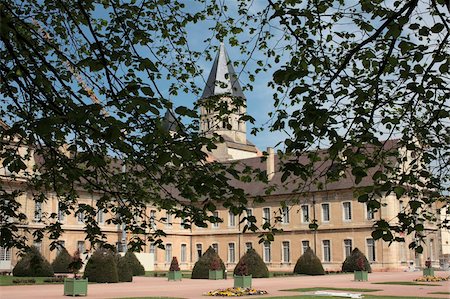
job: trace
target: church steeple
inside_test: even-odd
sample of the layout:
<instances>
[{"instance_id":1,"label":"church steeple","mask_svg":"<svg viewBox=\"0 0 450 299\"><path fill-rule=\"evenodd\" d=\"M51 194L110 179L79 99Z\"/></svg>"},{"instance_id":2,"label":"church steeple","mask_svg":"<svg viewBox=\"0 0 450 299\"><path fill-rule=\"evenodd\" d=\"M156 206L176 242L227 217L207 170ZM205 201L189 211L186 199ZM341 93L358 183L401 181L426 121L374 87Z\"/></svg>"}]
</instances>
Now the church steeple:
<instances>
[{"instance_id":1,"label":"church steeple","mask_svg":"<svg viewBox=\"0 0 450 299\"><path fill-rule=\"evenodd\" d=\"M240 85L232 64L229 58L223 42L220 45L219 51L215 59L210 73L203 93L201 99L209 98L210 97L216 95L226 94L237 97L245 98Z\"/></svg>"},{"instance_id":2,"label":"church steeple","mask_svg":"<svg viewBox=\"0 0 450 299\"><path fill-rule=\"evenodd\" d=\"M223 136L227 140L239 144L247 144L246 135L246 126L245 122L239 119L246 113L246 100L231 61L229 58L223 43L221 43L203 92L200 101L206 103L207 99L216 96L214 100L227 104L227 109L231 112L227 115L220 115L216 109L209 107L218 107L220 103L214 103L214 105L201 105L201 132L208 134L216 133ZM235 101L237 97L240 101ZM239 102L239 106L235 104Z\"/></svg>"}]
</instances>

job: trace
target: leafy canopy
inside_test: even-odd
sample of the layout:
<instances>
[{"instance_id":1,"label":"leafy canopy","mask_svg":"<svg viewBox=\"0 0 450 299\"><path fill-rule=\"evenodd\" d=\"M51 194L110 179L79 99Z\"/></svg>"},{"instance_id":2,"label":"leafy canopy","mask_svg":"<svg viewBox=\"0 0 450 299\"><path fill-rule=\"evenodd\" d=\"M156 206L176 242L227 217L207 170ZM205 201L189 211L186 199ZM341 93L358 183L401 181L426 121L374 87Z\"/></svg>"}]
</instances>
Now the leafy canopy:
<instances>
[{"instance_id":1,"label":"leafy canopy","mask_svg":"<svg viewBox=\"0 0 450 299\"><path fill-rule=\"evenodd\" d=\"M400 199L406 196L413 198L395 219L382 219L376 222L373 237L387 241L404 241L400 232L412 233L418 242L424 234L423 220L437 221L430 208L437 201L445 201L443 195L449 183L449 41L449 7L445 0L371 1L295 1L269 0L265 3L241 0L227 8L226 3L210 0L130 1L29 1L7 0L1 2L0 67L2 103L0 109L2 123L0 152L3 166L16 178L32 186L35 201L46 202L50 191L58 197L61 213L84 213L88 241L102 245L106 242L96 220L96 213L103 211L113 215L107 222L124 225L136 237L148 229L149 240L160 246L164 232L156 229L144 213L146 204L152 204L173 214L187 225L205 226L220 219L209 215L220 205L239 215L248 203L245 192L228 184L230 174L238 179L241 175L229 165L207 163L202 148L212 149L219 136L209 139L198 133L198 116L195 109L180 106L174 112L169 98L180 93L199 94L199 58L211 59L212 45L219 39L239 48L246 58L242 65L249 82L253 82L257 73L273 70L274 111L270 113L269 127L253 127L253 134L265 129L285 132L289 135L282 143L287 157L307 155L308 162L285 158L282 182L296 185L298 193L308 192L313 185L326 190L326 184L351 175L356 185L366 179L374 180L375 185L357 189L358 200L366 203L375 211L381 208L380 196L393 193ZM26 241L17 229L24 217L18 199L25 188L9 188L1 184L1 219L16 219L2 224L0 246L25 247ZM58 214L43 216L44 228L34 231L34 238L41 239L46 232L56 241L62 232ZM201 47L193 47L189 37L189 31L205 24L209 27L209 36ZM173 136L163 129L162 113L166 108L174 116L179 132ZM95 194L96 206L77 204L81 189ZM387 151L383 139L398 138L397 144L408 151ZM141 236L131 239L130 247L138 249L145 243ZM318 172L316 164L325 159L332 162ZM266 224L264 238L272 240L271 226ZM162 81L170 83L166 94L159 87ZM420 242L409 245L421 251ZM318 149L329 148L324 157ZM29 163L31 157L37 158L34 166ZM245 181L253 171L246 169ZM227 112L217 107L222 117Z\"/></svg>"}]
</instances>

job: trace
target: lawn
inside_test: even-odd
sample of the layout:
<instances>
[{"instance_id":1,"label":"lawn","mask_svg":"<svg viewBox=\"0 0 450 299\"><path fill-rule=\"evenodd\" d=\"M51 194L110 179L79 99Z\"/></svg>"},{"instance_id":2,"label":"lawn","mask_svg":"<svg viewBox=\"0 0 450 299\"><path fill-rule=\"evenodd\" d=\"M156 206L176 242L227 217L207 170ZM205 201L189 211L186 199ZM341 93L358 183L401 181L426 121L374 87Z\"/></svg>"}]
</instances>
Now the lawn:
<instances>
[{"instance_id":1,"label":"lawn","mask_svg":"<svg viewBox=\"0 0 450 299\"><path fill-rule=\"evenodd\" d=\"M325 287L313 287L309 288L301 288L293 289L281 290L284 291L301 292L305 292L324 291L339 291L363 293L364 292L373 292L380 291L380 289L366 289L346 288L335 288L329 287L331 288Z\"/></svg>"},{"instance_id":2,"label":"lawn","mask_svg":"<svg viewBox=\"0 0 450 299\"><path fill-rule=\"evenodd\" d=\"M17 284L13 283L13 280L32 279L34 279L36 282L33 284L62 284L62 282L44 282L44 280L54 278L52 277L18 277L6 275L2 275L1 277L0 275L0 286L5 286L16 285L14 286L21 285L27 285L25 284Z\"/></svg>"},{"instance_id":3,"label":"lawn","mask_svg":"<svg viewBox=\"0 0 450 299\"><path fill-rule=\"evenodd\" d=\"M325 296L313 295L299 295L295 296L279 296L273 297L259 296L254 298L275 299L304 299L337 298L344 298L342 297ZM405 298L412 299L423 299L423 297L414 297L392 296L382 296L368 295L364 295L364 299L407 299ZM118 299L181 299L181 298L159 297L128 297L124 298L115 298ZM426 299L441 299L443 298L439 298L429 297ZM204 297L207 298L214 298L216 297L210 296L212 297L206 296Z\"/></svg>"},{"instance_id":4,"label":"lawn","mask_svg":"<svg viewBox=\"0 0 450 299\"><path fill-rule=\"evenodd\" d=\"M405 281L395 281L391 282L376 282L371 284L381 284L398 285L416 285L433 286L441 286L441 284L435 284L423 282Z\"/></svg>"}]
</instances>

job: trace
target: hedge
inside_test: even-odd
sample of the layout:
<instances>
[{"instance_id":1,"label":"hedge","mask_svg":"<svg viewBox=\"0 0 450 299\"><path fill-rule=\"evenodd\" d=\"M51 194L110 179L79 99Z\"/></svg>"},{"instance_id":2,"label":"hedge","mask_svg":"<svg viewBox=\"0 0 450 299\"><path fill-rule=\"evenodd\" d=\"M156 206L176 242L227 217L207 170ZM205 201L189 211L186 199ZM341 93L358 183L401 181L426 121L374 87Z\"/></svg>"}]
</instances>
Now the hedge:
<instances>
[{"instance_id":1,"label":"hedge","mask_svg":"<svg viewBox=\"0 0 450 299\"><path fill-rule=\"evenodd\" d=\"M42 256L37 248L33 246L33 247L29 248L25 255L21 258L13 269L13 275L20 277L52 277L54 274L53 270L49 262Z\"/></svg>"},{"instance_id":2,"label":"hedge","mask_svg":"<svg viewBox=\"0 0 450 299\"><path fill-rule=\"evenodd\" d=\"M370 264L366 257L358 248L354 248L350 255L345 260L342 266L342 272L352 272L360 270L362 270L358 265L358 261L360 258L363 259L364 263L364 270L369 272L370 273L372 272Z\"/></svg>"},{"instance_id":3,"label":"hedge","mask_svg":"<svg viewBox=\"0 0 450 299\"><path fill-rule=\"evenodd\" d=\"M245 263L245 264L247 268L248 275L252 275L252 278L265 278L269 277L269 272L267 267L260 255L252 248L251 248L243 255L236 266L234 270L234 273L236 276L241 263Z\"/></svg>"},{"instance_id":4,"label":"hedge","mask_svg":"<svg viewBox=\"0 0 450 299\"><path fill-rule=\"evenodd\" d=\"M207 250L200 258L195 264L193 269L192 272L191 278L194 279L208 279L209 277L209 270L211 263L214 259L218 259L220 262L220 267L224 272L225 270L225 266L222 260L215 250L210 246Z\"/></svg>"},{"instance_id":5,"label":"hedge","mask_svg":"<svg viewBox=\"0 0 450 299\"><path fill-rule=\"evenodd\" d=\"M325 273L322 265L320 260L315 254L312 249L308 247L304 254L298 259L296 264L294 268L294 273L298 274L315 275L324 275Z\"/></svg>"}]
</instances>

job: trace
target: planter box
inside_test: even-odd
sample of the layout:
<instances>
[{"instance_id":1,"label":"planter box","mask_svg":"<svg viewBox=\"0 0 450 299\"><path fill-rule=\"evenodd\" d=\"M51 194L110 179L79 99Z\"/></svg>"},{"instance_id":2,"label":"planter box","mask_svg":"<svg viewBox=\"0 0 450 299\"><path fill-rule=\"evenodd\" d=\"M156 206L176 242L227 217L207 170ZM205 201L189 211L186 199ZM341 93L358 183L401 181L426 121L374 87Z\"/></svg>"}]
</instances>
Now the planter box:
<instances>
[{"instance_id":1,"label":"planter box","mask_svg":"<svg viewBox=\"0 0 450 299\"><path fill-rule=\"evenodd\" d=\"M354 271L354 280L357 281L368 281L368 272L366 271Z\"/></svg>"},{"instance_id":2,"label":"planter box","mask_svg":"<svg viewBox=\"0 0 450 299\"><path fill-rule=\"evenodd\" d=\"M75 296L82 295L87 296L88 279L83 279L65 278L64 281L64 295L67 296Z\"/></svg>"},{"instance_id":3,"label":"planter box","mask_svg":"<svg viewBox=\"0 0 450 299\"><path fill-rule=\"evenodd\" d=\"M234 287L247 288L251 288L252 284L252 276L250 275L248 276L234 276Z\"/></svg>"},{"instance_id":4,"label":"planter box","mask_svg":"<svg viewBox=\"0 0 450 299\"><path fill-rule=\"evenodd\" d=\"M168 274L168 281L173 281L180 280L181 282L182 278L182 274L181 271L169 271Z\"/></svg>"},{"instance_id":5,"label":"planter box","mask_svg":"<svg viewBox=\"0 0 450 299\"><path fill-rule=\"evenodd\" d=\"M434 276L434 269L432 268L424 268L423 271L423 276Z\"/></svg>"},{"instance_id":6,"label":"planter box","mask_svg":"<svg viewBox=\"0 0 450 299\"><path fill-rule=\"evenodd\" d=\"M209 270L209 279L212 280L219 280L224 279L223 272L223 270Z\"/></svg>"}]
</instances>

